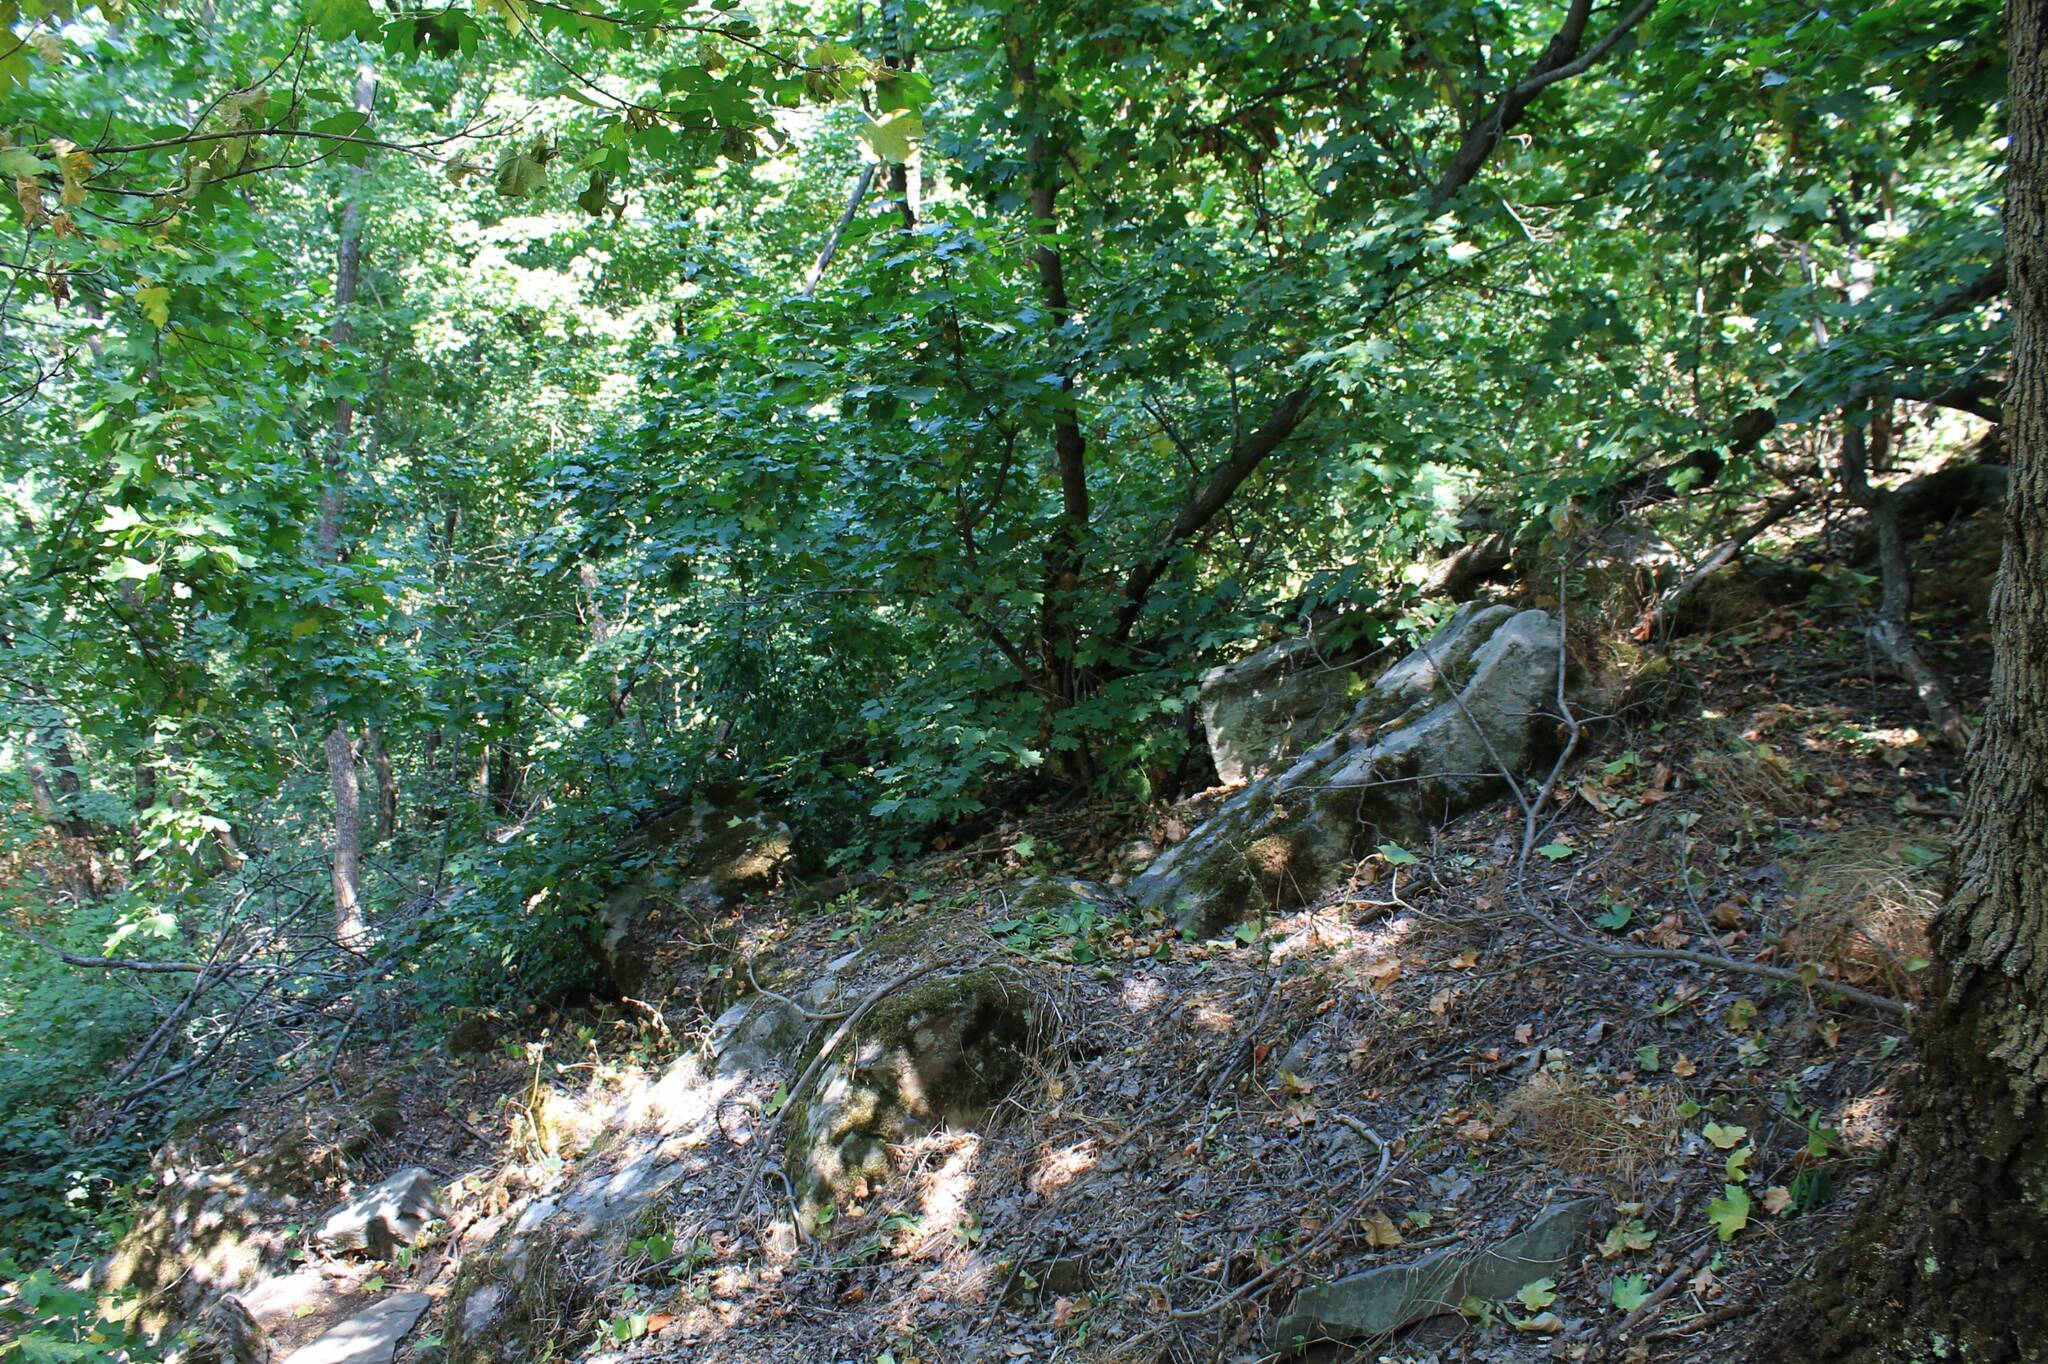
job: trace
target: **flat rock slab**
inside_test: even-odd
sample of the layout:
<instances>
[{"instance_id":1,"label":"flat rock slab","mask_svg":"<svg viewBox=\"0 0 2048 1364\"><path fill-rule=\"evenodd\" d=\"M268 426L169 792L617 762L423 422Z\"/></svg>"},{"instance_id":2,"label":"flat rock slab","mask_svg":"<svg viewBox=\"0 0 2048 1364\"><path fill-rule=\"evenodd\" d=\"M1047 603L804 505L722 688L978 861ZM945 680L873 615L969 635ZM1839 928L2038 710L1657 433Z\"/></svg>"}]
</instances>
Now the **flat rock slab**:
<instances>
[{"instance_id":1,"label":"flat rock slab","mask_svg":"<svg viewBox=\"0 0 2048 1364\"><path fill-rule=\"evenodd\" d=\"M400 1170L372 1188L362 1190L328 1212L314 1235L315 1243L329 1252L367 1251L376 1256L387 1255L398 1246L414 1242L427 1219L441 1210L438 1188L431 1173L418 1166Z\"/></svg>"},{"instance_id":2,"label":"flat rock slab","mask_svg":"<svg viewBox=\"0 0 2048 1364\"><path fill-rule=\"evenodd\" d=\"M425 1293L409 1292L394 1294L346 1320L286 1358L283 1364L391 1364L399 1344L431 1303Z\"/></svg>"},{"instance_id":3,"label":"flat rock slab","mask_svg":"<svg viewBox=\"0 0 2048 1364\"><path fill-rule=\"evenodd\" d=\"M1526 1230L1476 1254L1456 1249L1439 1250L1404 1264L1388 1265L1302 1289L1275 1330L1274 1347L1285 1351L1300 1343L1381 1337L1455 1308L1468 1296L1490 1301L1509 1297L1530 1281L1554 1274L1568 1265L1575 1249L1601 1219L1605 1205L1599 1199L1582 1199L1549 1208Z\"/></svg>"}]
</instances>

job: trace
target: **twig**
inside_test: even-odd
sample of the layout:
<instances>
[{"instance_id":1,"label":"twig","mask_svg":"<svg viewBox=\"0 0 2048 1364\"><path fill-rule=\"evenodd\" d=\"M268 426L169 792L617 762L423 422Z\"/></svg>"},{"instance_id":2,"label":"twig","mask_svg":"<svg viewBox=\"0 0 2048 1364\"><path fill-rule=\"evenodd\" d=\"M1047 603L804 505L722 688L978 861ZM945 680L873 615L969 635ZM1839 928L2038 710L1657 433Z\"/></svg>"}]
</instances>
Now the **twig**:
<instances>
[{"instance_id":1,"label":"twig","mask_svg":"<svg viewBox=\"0 0 2048 1364\"><path fill-rule=\"evenodd\" d=\"M1614 1338L1618 1340L1624 1338L1654 1312L1686 1280L1704 1266L1711 1258L1719 1243L1709 1237L1690 1258L1674 1267L1661 1283L1615 1328Z\"/></svg>"},{"instance_id":2,"label":"twig","mask_svg":"<svg viewBox=\"0 0 2048 1364\"><path fill-rule=\"evenodd\" d=\"M1134 1351L1138 1346L1163 1334L1174 1326L1206 1317L1270 1284L1281 1274L1317 1251L1339 1231L1346 1227L1377 1194L1395 1165L1392 1160L1390 1147L1369 1128L1355 1128L1371 1138L1379 1147L1379 1163L1376 1173L1350 1205L1292 1253L1242 1285L1199 1307L1183 1309L1169 1308L1166 1321L1130 1340L1123 1348L1124 1352Z\"/></svg>"},{"instance_id":3,"label":"twig","mask_svg":"<svg viewBox=\"0 0 2048 1364\"><path fill-rule=\"evenodd\" d=\"M1525 903L1524 911L1544 929L1559 938L1610 957L1681 961L1809 988L1821 988L1864 1006L1903 1017L1912 1017L1916 1011L1912 1004L1871 993L1840 982L1827 982L1823 987L1800 972L1785 968L1685 949L1659 948L1619 943L1610 943L1565 929L1532 905Z\"/></svg>"}]
</instances>

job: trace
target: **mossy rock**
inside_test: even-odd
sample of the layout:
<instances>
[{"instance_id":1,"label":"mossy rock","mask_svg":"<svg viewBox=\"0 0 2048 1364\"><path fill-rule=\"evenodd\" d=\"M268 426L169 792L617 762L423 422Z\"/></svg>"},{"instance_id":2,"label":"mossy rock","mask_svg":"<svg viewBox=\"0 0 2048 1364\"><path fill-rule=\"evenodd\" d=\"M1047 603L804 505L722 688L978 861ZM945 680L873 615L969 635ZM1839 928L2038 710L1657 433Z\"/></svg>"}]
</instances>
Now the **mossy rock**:
<instances>
[{"instance_id":1,"label":"mossy rock","mask_svg":"<svg viewBox=\"0 0 2048 1364\"><path fill-rule=\"evenodd\" d=\"M1042 1044L1045 1016L1038 996L1021 970L997 962L960 972L931 975L903 986L880 1002L832 1057L792 1111L786 1164L804 1216L815 1219L823 1208L854 1196L863 1182L878 1182L888 1171L887 1147L945 1126L968 1129L981 1123L1022 1077L1028 1060Z\"/></svg>"},{"instance_id":2,"label":"mossy rock","mask_svg":"<svg viewBox=\"0 0 2048 1364\"><path fill-rule=\"evenodd\" d=\"M612 987L623 997L643 991L655 951L670 931L669 912L692 900L715 906L767 892L777 884L793 856L793 837L788 825L747 799L724 807L701 799L651 825L638 843L662 850L607 896L598 913L599 946Z\"/></svg>"},{"instance_id":3,"label":"mossy rock","mask_svg":"<svg viewBox=\"0 0 2048 1364\"><path fill-rule=\"evenodd\" d=\"M465 1258L448 1296L443 1335L446 1364L498 1364L502 1361L543 1359L575 1329L576 1319L590 1303L580 1278L563 1261L556 1236L546 1230L526 1236L503 1234L487 1248Z\"/></svg>"},{"instance_id":4,"label":"mossy rock","mask_svg":"<svg viewBox=\"0 0 2048 1364\"><path fill-rule=\"evenodd\" d=\"M297 1200L262 1184L251 1169L223 1167L187 1172L163 1187L141 1218L94 1274L95 1290L108 1299L133 1298L123 1313L135 1330L161 1339L195 1318L222 1295L244 1287L287 1263L289 1244L283 1232L298 1210Z\"/></svg>"}]
</instances>

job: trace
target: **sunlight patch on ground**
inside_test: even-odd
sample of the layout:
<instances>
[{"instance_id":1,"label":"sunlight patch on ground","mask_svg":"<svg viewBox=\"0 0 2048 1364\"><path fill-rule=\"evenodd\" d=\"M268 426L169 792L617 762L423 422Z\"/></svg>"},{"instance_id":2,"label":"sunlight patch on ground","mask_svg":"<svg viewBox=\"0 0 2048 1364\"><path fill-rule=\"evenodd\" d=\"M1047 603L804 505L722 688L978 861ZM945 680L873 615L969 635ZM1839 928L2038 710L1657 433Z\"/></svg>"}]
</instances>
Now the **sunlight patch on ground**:
<instances>
[{"instance_id":1,"label":"sunlight patch on ground","mask_svg":"<svg viewBox=\"0 0 2048 1364\"><path fill-rule=\"evenodd\" d=\"M1064 1188L1096 1165L1098 1159L1093 1138L1049 1150L1039 1161L1027 1178L1027 1185L1036 1196L1044 1198Z\"/></svg>"}]
</instances>

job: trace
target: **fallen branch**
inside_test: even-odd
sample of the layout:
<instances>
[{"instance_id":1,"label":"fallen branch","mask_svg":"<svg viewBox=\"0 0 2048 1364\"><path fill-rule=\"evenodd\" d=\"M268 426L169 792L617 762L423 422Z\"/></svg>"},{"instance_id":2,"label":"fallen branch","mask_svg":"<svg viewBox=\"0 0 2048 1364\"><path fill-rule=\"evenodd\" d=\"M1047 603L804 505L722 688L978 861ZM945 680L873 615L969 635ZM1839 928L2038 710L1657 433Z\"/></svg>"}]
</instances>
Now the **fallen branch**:
<instances>
[{"instance_id":1,"label":"fallen branch","mask_svg":"<svg viewBox=\"0 0 2048 1364\"><path fill-rule=\"evenodd\" d=\"M1623 943L1610 943L1563 928L1533 906L1525 904L1524 912L1555 937L1610 957L1677 961L1706 966L1808 988L1817 988L1820 983L1801 972L1768 964L1684 949L1659 948ZM1902 1017L1912 1017L1916 1011L1910 1003L1878 995L1838 981L1825 984L1827 991L1864 1006Z\"/></svg>"}]
</instances>

